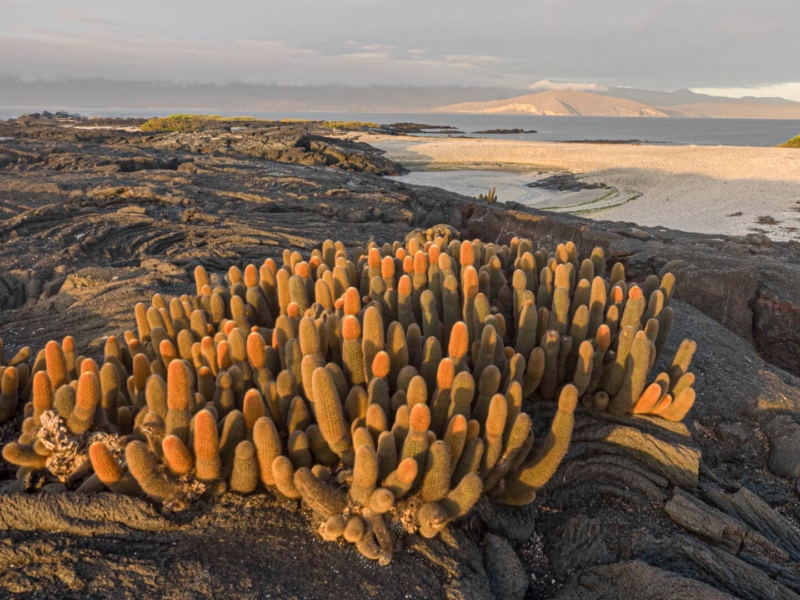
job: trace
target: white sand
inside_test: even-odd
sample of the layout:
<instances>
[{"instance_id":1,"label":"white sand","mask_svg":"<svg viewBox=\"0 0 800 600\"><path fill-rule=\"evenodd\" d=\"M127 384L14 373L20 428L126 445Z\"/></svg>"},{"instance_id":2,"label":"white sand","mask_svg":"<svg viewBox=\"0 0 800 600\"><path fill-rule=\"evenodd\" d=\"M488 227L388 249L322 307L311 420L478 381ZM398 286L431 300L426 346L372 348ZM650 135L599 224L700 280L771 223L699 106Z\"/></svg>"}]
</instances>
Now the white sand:
<instances>
[{"instance_id":1,"label":"white sand","mask_svg":"<svg viewBox=\"0 0 800 600\"><path fill-rule=\"evenodd\" d=\"M681 230L715 234L745 235L754 231L766 232L773 240L800 240L800 151L791 149L746 147L670 146L583 144L451 138L424 138L360 135L359 139L386 151L386 157L413 168L513 168L528 172L533 168L550 171L565 171L585 175L586 182L603 182L617 190L618 194L592 205L574 206L565 211L596 219L628 221L648 226L662 226ZM776 224L758 223L760 217L773 218Z\"/></svg>"}]
</instances>

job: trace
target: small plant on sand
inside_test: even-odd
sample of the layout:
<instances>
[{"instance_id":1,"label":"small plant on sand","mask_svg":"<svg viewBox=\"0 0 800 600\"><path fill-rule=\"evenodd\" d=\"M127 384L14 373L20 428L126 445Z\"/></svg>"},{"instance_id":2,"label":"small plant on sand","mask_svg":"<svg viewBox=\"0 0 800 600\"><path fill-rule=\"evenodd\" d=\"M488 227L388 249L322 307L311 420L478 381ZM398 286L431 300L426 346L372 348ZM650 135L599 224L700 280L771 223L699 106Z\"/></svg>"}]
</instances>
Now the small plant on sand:
<instances>
[{"instance_id":1,"label":"small plant on sand","mask_svg":"<svg viewBox=\"0 0 800 600\"><path fill-rule=\"evenodd\" d=\"M497 202L496 187L491 187L493 188L489 189L486 195L480 194L478 195L477 199L484 201L489 204L494 204Z\"/></svg>"},{"instance_id":2,"label":"small plant on sand","mask_svg":"<svg viewBox=\"0 0 800 600\"><path fill-rule=\"evenodd\" d=\"M410 235L405 243L350 247L328 240L308 255L285 249L280 265L270 258L262 264L229 268L226 285L215 284L201 265L195 269L195 292L178 297L153 296L151 304L135 306L136 331L106 341L103 365L78 354L73 338L49 342L23 376L15 365L3 366L3 402L10 407L25 404L21 437L3 447L3 458L16 466L23 482L39 476L86 494L104 490L147 498L171 512L188 508L198 497L212 498L228 490L245 495L262 488L304 503L321 538L354 544L363 555L384 565L391 561L397 535L435 536L470 511L482 495L513 507L529 503L556 472L570 445L576 409L681 421L696 399L689 366L696 345L686 339L665 371L651 379L650 371L663 349L672 326L673 275L649 276L639 285L626 282L622 263L609 270L600 247L581 260L572 241L550 250L516 237L507 245L460 240L453 229L443 226ZM545 415L550 427L543 439L534 439L534 423Z\"/></svg>"}]
</instances>

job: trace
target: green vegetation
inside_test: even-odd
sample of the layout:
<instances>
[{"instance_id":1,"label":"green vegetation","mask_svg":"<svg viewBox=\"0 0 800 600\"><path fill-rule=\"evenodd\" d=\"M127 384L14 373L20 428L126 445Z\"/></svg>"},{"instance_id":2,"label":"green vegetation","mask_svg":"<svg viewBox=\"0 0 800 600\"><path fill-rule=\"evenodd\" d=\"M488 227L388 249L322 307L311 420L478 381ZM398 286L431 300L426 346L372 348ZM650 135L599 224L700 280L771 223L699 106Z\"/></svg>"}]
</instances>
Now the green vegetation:
<instances>
[{"instance_id":1,"label":"green vegetation","mask_svg":"<svg viewBox=\"0 0 800 600\"><path fill-rule=\"evenodd\" d=\"M140 130L144 132L183 132L196 131L215 123L258 122L264 120L246 116L231 116L188 114L174 114L166 117L150 119L140 126ZM371 122L349 121L312 121L308 119L301 119L287 118L279 121L283 124L296 124L313 123L318 124L322 127L333 130L359 131L366 128L378 128L379 124Z\"/></svg>"},{"instance_id":2,"label":"green vegetation","mask_svg":"<svg viewBox=\"0 0 800 600\"><path fill-rule=\"evenodd\" d=\"M786 142L777 147L784 148L800 148L800 134Z\"/></svg>"},{"instance_id":3,"label":"green vegetation","mask_svg":"<svg viewBox=\"0 0 800 600\"><path fill-rule=\"evenodd\" d=\"M379 127L379 124L372 122L348 121L323 121L321 126L331 129L337 129L351 131L358 131L367 128L375 128Z\"/></svg>"},{"instance_id":4,"label":"green vegetation","mask_svg":"<svg viewBox=\"0 0 800 600\"><path fill-rule=\"evenodd\" d=\"M247 116L234 116L228 117L217 115L174 114L166 117L150 119L140 126L140 131L152 132L196 131L213 122L251 122L261 120Z\"/></svg>"}]
</instances>

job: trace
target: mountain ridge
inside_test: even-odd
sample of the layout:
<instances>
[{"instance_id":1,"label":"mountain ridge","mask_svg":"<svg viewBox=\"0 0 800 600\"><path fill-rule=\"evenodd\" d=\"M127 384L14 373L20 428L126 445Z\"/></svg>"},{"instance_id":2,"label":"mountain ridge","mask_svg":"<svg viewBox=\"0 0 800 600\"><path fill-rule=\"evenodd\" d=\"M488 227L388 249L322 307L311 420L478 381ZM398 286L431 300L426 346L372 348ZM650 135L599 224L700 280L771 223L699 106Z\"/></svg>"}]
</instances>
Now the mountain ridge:
<instances>
[{"instance_id":1,"label":"mountain ridge","mask_svg":"<svg viewBox=\"0 0 800 600\"><path fill-rule=\"evenodd\" d=\"M660 92L622 88L610 88L602 92L591 92L572 90L550 90L498 100L458 103L440 107L430 111L436 113L500 114L520 114L550 116L609 116L679 118L741 118L764 119L800 119L800 103L778 98L726 98L700 94L684 89L673 92Z\"/></svg>"}]
</instances>

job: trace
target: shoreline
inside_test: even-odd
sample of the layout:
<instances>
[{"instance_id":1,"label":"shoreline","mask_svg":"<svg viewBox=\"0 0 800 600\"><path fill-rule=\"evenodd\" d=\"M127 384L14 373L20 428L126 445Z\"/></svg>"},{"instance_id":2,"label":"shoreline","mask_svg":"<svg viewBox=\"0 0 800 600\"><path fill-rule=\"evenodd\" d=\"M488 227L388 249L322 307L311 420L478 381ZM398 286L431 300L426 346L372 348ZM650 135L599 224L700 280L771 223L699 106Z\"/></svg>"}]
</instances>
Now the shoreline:
<instances>
[{"instance_id":1,"label":"shoreline","mask_svg":"<svg viewBox=\"0 0 800 600\"><path fill-rule=\"evenodd\" d=\"M483 170L514 172L573 173L586 183L602 183L617 191L618 195L591 208L583 216L595 219L633 222L643 226L659 226L700 233L732 235L765 234L775 241L800 241L800 152L791 149L736 146L601 145L597 144L461 138L403 138L361 133L354 137L385 152L385 158L395 161L412 171ZM582 214L577 210L566 210L575 214Z\"/></svg>"}]
</instances>

